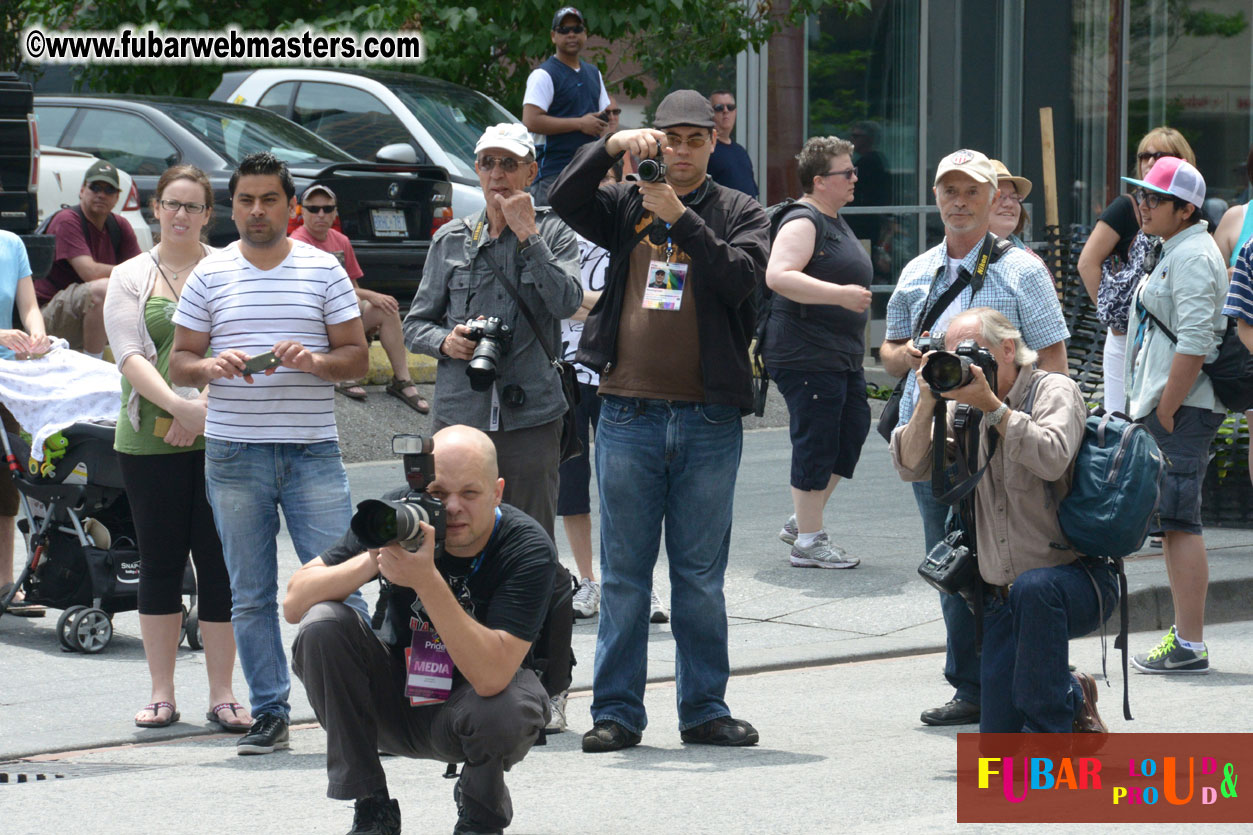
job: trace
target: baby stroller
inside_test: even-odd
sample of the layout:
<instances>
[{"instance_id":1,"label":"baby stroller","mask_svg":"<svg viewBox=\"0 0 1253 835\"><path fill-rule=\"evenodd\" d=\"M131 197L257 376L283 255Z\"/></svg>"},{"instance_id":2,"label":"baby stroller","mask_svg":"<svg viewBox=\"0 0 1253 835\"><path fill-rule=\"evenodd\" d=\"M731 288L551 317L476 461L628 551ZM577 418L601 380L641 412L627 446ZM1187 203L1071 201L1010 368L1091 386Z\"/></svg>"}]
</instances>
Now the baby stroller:
<instances>
[{"instance_id":1,"label":"baby stroller","mask_svg":"<svg viewBox=\"0 0 1253 835\"><path fill-rule=\"evenodd\" d=\"M0 617L19 587L29 602L63 610L56 627L62 650L95 654L104 649L112 639L112 614L138 608L139 555L120 469L114 449L114 427L78 422L62 430L53 455L46 455L42 466L31 460L29 444L18 433L0 432L6 461L20 495L24 517L17 522L26 539L28 557L12 592L0 602ZM196 606L195 576L188 562L182 592L190 597L190 607L183 606L183 639L192 650L201 648Z\"/></svg>"}]
</instances>

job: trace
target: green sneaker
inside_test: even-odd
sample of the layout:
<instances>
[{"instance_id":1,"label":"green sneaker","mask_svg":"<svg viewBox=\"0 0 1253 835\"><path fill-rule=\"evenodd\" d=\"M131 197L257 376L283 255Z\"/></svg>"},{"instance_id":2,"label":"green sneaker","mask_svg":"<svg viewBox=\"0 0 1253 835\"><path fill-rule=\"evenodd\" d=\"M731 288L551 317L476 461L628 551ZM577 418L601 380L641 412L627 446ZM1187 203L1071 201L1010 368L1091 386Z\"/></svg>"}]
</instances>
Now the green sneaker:
<instances>
[{"instance_id":1,"label":"green sneaker","mask_svg":"<svg viewBox=\"0 0 1253 835\"><path fill-rule=\"evenodd\" d=\"M1132 664L1140 671L1146 673L1164 673L1175 674L1180 673L1203 674L1209 671L1208 649L1195 651L1184 648L1178 643L1176 629L1173 625L1170 631L1164 636L1157 646L1145 655L1137 655L1132 658Z\"/></svg>"}]
</instances>

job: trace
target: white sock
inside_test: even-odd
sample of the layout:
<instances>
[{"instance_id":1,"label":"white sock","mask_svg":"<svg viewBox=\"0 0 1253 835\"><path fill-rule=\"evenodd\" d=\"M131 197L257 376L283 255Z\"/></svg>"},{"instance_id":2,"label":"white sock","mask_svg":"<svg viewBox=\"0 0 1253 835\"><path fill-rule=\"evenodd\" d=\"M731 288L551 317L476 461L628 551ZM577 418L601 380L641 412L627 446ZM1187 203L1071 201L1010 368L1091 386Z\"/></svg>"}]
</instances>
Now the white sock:
<instances>
[{"instance_id":1,"label":"white sock","mask_svg":"<svg viewBox=\"0 0 1253 835\"><path fill-rule=\"evenodd\" d=\"M102 360L103 356L103 351L98 353L94 352L84 351L85 354L98 360Z\"/></svg>"},{"instance_id":2,"label":"white sock","mask_svg":"<svg viewBox=\"0 0 1253 835\"><path fill-rule=\"evenodd\" d=\"M1194 652L1199 652L1205 650L1206 647L1204 642L1193 642L1185 640L1180 635L1176 634L1177 643L1184 648Z\"/></svg>"},{"instance_id":3,"label":"white sock","mask_svg":"<svg viewBox=\"0 0 1253 835\"><path fill-rule=\"evenodd\" d=\"M803 549L812 547L823 532L821 529L820 531L809 533L798 533L795 545Z\"/></svg>"}]
</instances>

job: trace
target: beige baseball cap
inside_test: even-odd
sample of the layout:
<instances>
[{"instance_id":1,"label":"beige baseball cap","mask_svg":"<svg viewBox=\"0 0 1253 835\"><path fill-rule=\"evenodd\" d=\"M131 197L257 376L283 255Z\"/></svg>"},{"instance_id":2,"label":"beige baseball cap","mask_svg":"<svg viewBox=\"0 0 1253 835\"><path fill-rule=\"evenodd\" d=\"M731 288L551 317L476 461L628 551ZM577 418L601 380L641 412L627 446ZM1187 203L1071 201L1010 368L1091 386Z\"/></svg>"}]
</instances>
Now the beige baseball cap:
<instances>
[{"instance_id":1,"label":"beige baseball cap","mask_svg":"<svg viewBox=\"0 0 1253 835\"><path fill-rule=\"evenodd\" d=\"M505 150L521 157L535 154L535 146L530 133L525 126L520 123L499 123L487 128L476 144L475 149L475 155L486 149L494 149Z\"/></svg>"},{"instance_id":2,"label":"beige baseball cap","mask_svg":"<svg viewBox=\"0 0 1253 835\"><path fill-rule=\"evenodd\" d=\"M998 179L996 171L988 157L980 152L967 149L961 149L946 156L941 160L937 169L933 185L938 185L941 179L949 173L956 172L964 174L979 182L988 183L995 189L998 185Z\"/></svg>"}]
</instances>

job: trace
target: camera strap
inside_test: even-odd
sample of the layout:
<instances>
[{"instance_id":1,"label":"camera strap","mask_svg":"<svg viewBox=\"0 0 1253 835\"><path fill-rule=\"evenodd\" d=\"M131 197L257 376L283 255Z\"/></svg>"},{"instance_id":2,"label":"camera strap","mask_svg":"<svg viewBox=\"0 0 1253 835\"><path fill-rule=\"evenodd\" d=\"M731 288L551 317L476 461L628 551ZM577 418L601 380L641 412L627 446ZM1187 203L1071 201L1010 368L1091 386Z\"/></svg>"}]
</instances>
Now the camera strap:
<instances>
[{"instance_id":1,"label":"camera strap","mask_svg":"<svg viewBox=\"0 0 1253 835\"><path fill-rule=\"evenodd\" d=\"M989 231L986 235L972 274L961 270L953 283L931 304L926 309L914 334L915 340L931 328L943 313L968 285L972 288L972 298L981 289L989 267L993 260L993 250L996 246L997 238ZM928 292L928 300L934 290L938 271Z\"/></svg>"},{"instance_id":2,"label":"camera strap","mask_svg":"<svg viewBox=\"0 0 1253 835\"><path fill-rule=\"evenodd\" d=\"M989 435L987 459L982 466L972 473L978 462L979 437L977 430L981 417L968 412L964 419L965 426L956 426L960 422L955 420L955 436L957 440L958 452L952 464L946 464L945 457L947 434L947 401L937 397L933 419L933 440L932 493L936 500L947 505L955 505L971 493L984 474L997 448L998 433L994 431ZM967 446L962 443L963 438L974 440Z\"/></svg>"},{"instance_id":3,"label":"camera strap","mask_svg":"<svg viewBox=\"0 0 1253 835\"><path fill-rule=\"evenodd\" d=\"M530 309L520 295L518 291L507 278L501 268L489 255L485 260L498 280L502 284L522 313L551 364L556 366L557 361L555 355L547 346L537 322Z\"/></svg>"}]
</instances>

